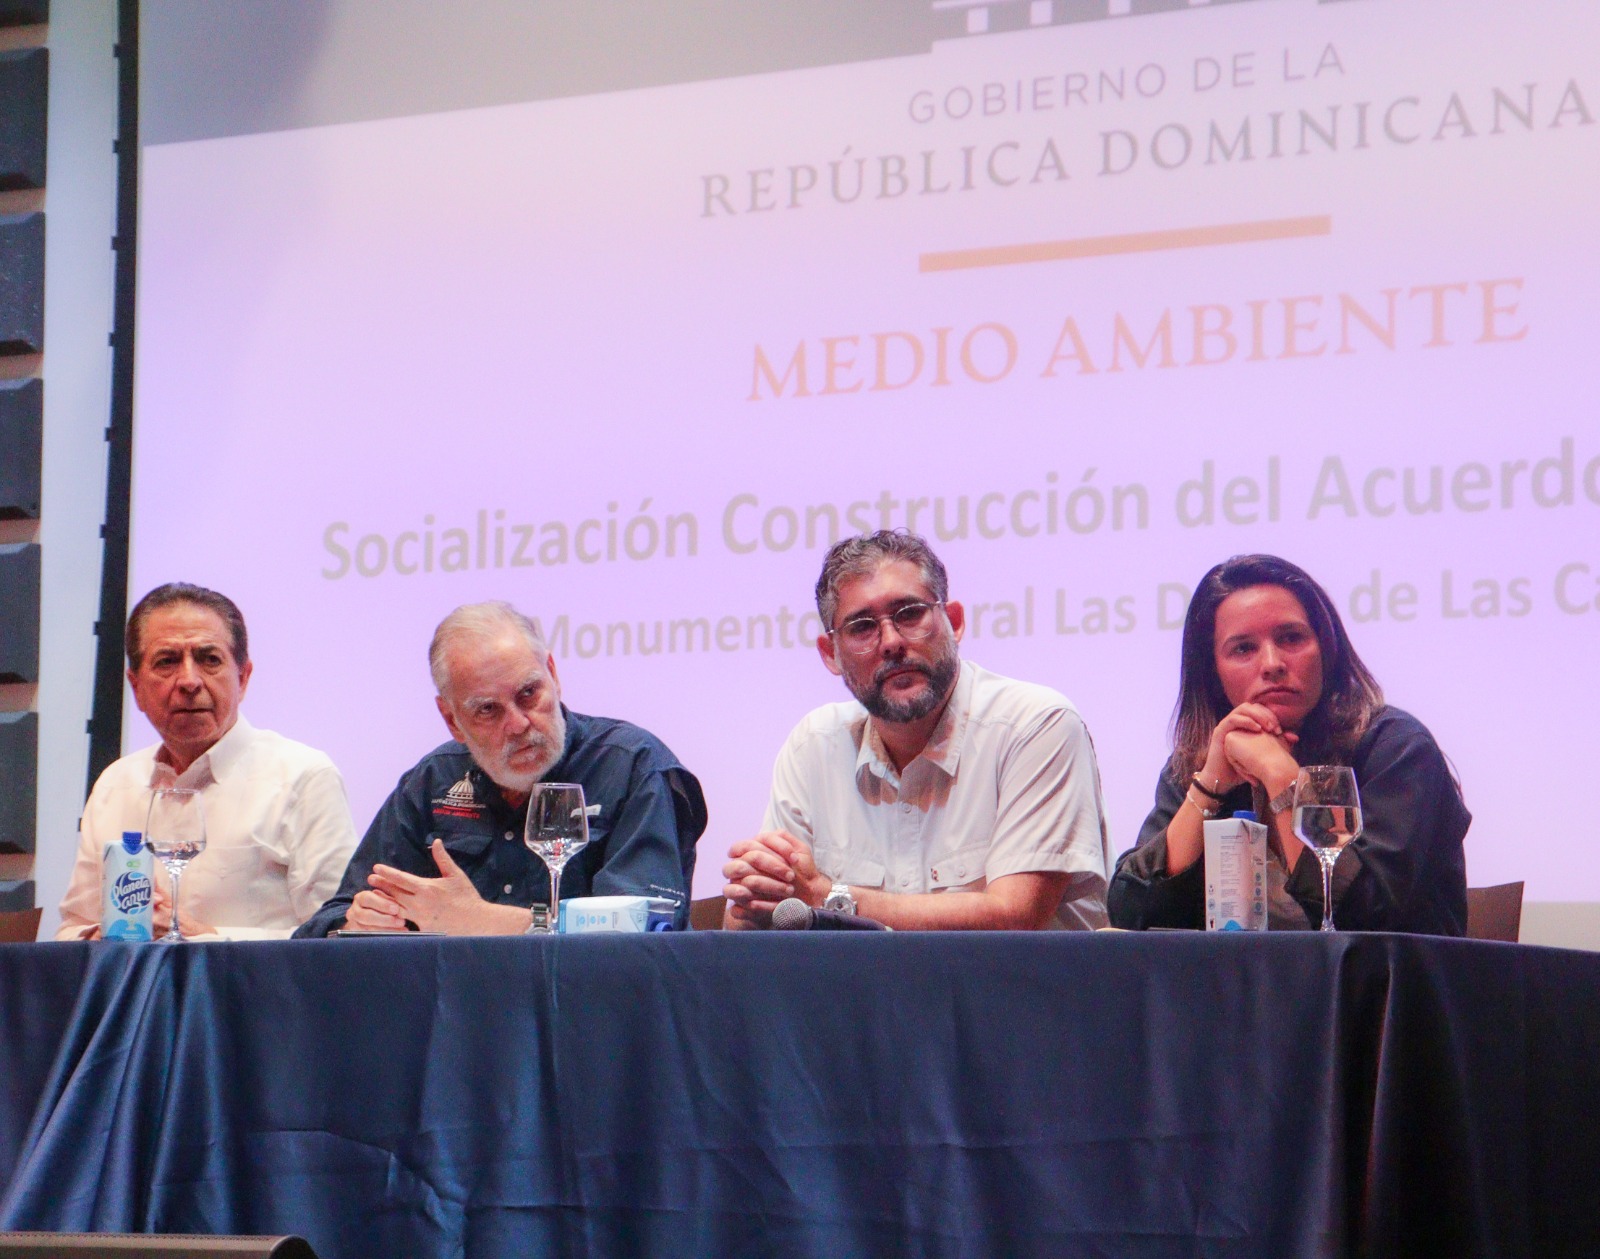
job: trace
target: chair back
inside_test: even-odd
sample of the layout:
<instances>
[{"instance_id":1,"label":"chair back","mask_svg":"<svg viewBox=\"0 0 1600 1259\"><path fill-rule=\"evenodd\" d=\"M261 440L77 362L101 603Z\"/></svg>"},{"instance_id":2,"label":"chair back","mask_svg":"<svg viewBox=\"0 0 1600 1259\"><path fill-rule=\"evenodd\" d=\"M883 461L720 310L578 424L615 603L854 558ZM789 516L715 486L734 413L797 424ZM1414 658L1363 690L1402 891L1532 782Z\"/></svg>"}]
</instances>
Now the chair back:
<instances>
[{"instance_id":1,"label":"chair back","mask_svg":"<svg viewBox=\"0 0 1600 1259\"><path fill-rule=\"evenodd\" d=\"M13 911L0 911L0 943L30 943L36 940L42 912L39 907L29 909Z\"/></svg>"},{"instance_id":2,"label":"chair back","mask_svg":"<svg viewBox=\"0 0 1600 1259\"><path fill-rule=\"evenodd\" d=\"M690 927L696 931L721 930L725 904L724 899L719 896L690 901Z\"/></svg>"},{"instance_id":3,"label":"chair back","mask_svg":"<svg viewBox=\"0 0 1600 1259\"><path fill-rule=\"evenodd\" d=\"M1518 881L1494 886L1467 889L1468 938L1514 942L1519 941L1524 882Z\"/></svg>"}]
</instances>

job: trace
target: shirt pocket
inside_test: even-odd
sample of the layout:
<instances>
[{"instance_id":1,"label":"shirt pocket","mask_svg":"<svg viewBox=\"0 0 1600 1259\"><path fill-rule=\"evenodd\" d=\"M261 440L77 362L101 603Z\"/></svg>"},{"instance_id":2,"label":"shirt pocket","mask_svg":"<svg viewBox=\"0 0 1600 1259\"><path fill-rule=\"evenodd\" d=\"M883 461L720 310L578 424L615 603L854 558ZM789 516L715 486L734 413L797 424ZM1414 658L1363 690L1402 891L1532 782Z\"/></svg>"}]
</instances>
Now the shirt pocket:
<instances>
[{"instance_id":1,"label":"shirt pocket","mask_svg":"<svg viewBox=\"0 0 1600 1259\"><path fill-rule=\"evenodd\" d=\"M837 869L841 872L832 878L850 885L870 888L880 888L885 885L886 869L882 863L866 857L846 853L838 856L828 865L819 865L820 870Z\"/></svg>"},{"instance_id":2,"label":"shirt pocket","mask_svg":"<svg viewBox=\"0 0 1600 1259\"><path fill-rule=\"evenodd\" d=\"M985 866L989 845L985 843L968 845L945 854L930 865L928 885L933 890L949 890L975 883L982 883L985 877Z\"/></svg>"},{"instance_id":3,"label":"shirt pocket","mask_svg":"<svg viewBox=\"0 0 1600 1259\"><path fill-rule=\"evenodd\" d=\"M282 925L280 919L292 919L282 869L266 850L252 843L207 849L184 872L182 912L215 927L233 926Z\"/></svg>"},{"instance_id":4,"label":"shirt pocket","mask_svg":"<svg viewBox=\"0 0 1600 1259\"><path fill-rule=\"evenodd\" d=\"M481 863L499 836L497 831L451 830L435 832L429 836L428 845L430 849L435 838L442 840L447 851L457 863L473 868Z\"/></svg>"}]
</instances>

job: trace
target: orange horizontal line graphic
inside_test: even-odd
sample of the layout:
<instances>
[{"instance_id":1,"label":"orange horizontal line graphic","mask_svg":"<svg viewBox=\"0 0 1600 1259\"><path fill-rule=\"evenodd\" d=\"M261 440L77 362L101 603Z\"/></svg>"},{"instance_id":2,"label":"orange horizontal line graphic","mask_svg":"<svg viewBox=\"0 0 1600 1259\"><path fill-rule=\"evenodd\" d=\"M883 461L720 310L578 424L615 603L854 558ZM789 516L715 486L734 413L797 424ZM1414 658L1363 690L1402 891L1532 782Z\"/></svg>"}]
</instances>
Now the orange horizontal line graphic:
<instances>
[{"instance_id":1,"label":"orange horizontal line graphic","mask_svg":"<svg viewBox=\"0 0 1600 1259\"><path fill-rule=\"evenodd\" d=\"M919 272L932 272L1041 262L1329 235L1332 230L1331 214L1153 231L1021 244L924 253L919 256Z\"/></svg>"}]
</instances>

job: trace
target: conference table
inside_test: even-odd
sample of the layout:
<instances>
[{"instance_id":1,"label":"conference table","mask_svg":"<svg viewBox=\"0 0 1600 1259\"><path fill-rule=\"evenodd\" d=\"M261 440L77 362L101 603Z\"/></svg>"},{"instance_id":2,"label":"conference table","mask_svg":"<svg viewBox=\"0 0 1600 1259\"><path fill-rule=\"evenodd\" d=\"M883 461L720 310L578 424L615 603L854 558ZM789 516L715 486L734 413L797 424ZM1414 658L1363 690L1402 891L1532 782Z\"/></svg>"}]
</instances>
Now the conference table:
<instances>
[{"instance_id":1,"label":"conference table","mask_svg":"<svg viewBox=\"0 0 1600 1259\"><path fill-rule=\"evenodd\" d=\"M702 933L489 939L389 938L181 945L0 945L0 1229L301 1234L324 1259L499 1255L802 1256L1595 1256L1600 1245L1600 955L1516 945L1374 934L1104 934Z\"/></svg>"}]
</instances>

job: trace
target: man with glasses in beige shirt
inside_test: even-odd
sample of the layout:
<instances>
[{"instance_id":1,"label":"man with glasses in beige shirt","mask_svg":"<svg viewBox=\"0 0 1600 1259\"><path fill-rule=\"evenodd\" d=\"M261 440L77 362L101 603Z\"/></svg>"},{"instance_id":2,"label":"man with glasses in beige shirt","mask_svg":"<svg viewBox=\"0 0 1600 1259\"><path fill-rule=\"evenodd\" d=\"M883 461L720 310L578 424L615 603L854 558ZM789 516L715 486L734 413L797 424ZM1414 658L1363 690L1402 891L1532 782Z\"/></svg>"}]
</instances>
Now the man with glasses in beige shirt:
<instances>
[{"instance_id":1,"label":"man with glasses in beige shirt","mask_svg":"<svg viewBox=\"0 0 1600 1259\"><path fill-rule=\"evenodd\" d=\"M824 632L816 641L824 666L843 679L856 701L823 706L800 722L778 756L762 833L733 845L725 866L726 928L766 928L778 903L793 896L810 905L873 919L898 929L1007 929L1092 928L1104 925L1110 852L1095 754L1086 727L1068 699L1049 688L1001 677L958 657L965 624L962 604L949 600L947 571L923 539L900 530L847 539L830 549L815 591Z\"/></svg>"}]
</instances>

